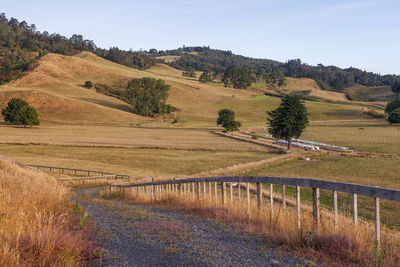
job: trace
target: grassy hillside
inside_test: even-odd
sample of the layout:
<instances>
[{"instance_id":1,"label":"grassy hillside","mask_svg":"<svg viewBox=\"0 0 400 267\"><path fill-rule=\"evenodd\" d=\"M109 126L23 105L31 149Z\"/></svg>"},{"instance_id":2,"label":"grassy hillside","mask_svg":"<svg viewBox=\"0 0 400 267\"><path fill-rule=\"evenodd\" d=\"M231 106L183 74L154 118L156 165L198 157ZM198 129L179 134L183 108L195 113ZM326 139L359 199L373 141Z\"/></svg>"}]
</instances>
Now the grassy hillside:
<instances>
[{"instance_id":1,"label":"grassy hillside","mask_svg":"<svg viewBox=\"0 0 400 267\"><path fill-rule=\"evenodd\" d=\"M0 220L0 266L84 266L93 251L93 244L87 240L90 228L86 222L86 218L81 217L81 225L72 208L68 201L68 189L62 186L52 177L40 172L23 168L0 157Z\"/></svg>"},{"instance_id":2,"label":"grassy hillside","mask_svg":"<svg viewBox=\"0 0 400 267\"><path fill-rule=\"evenodd\" d=\"M359 101L380 102L387 102L392 100L394 96L394 95L389 86L374 87L370 87L359 85L354 85L343 90L347 93L348 97L355 101Z\"/></svg>"},{"instance_id":3,"label":"grassy hillside","mask_svg":"<svg viewBox=\"0 0 400 267\"><path fill-rule=\"evenodd\" d=\"M263 125L265 121L265 111L276 107L280 102L279 98L260 98L254 96L262 94L263 89L254 87L247 90L238 90L217 85L200 83L196 80L182 76L180 71L164 64L159 64L145 71L134 69L111 62L88 52L83 52L73 57L56 54L49 54L39 59L37 67L22 78L4 86L0 87L0 108L4 107L8 100L13 97L22 97L39 110L40 119L44 122L91 124L111 124L126 125L135 124L165 126L171 126L172 117L166 116L151 119L137 116L129 112L130 108L128 104L118 99L98 93L93 89L87 89L82 86L85 81L89 80L95 83L105 84L114 90L125 91L128 80L133 78L150 77L164 79L166 83L171 85L170 94L168 102L179 109L176 115L178 122L177 126L193 127L215 127L215 121L217 112L220 108L231 107L238 113L238 118L247 126ZM361 118L361 107L348 105L323 104L314 102L308 102L312 120L357 119ZM290 79L284 90L310 90L310 95L320 96L327 99L343 100L343 95L337 93L321 91L316 83L309 79Z\"/></svg>"}]
</instances>

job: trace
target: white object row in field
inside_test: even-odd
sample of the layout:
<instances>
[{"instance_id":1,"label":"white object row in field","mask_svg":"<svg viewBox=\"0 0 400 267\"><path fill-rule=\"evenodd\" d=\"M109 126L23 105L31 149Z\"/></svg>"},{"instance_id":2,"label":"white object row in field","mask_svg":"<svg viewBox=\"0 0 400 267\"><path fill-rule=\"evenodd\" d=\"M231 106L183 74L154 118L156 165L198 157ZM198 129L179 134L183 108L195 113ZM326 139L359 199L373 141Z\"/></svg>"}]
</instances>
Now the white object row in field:
<instances>
[{"instance_id":1,"label":"white object row in field","mask_svg":"<svg viewBox=\"0 0 400 267\"><path fill-rule=\"evenodd\" d=\"M300 139L294 139L296 138L292 139L295 142L291 143L295 146L307 149L318 150L321 148L319 147L331 148L345 150L349 150L349 148L348 147L332 145L318 142L309 141ZM286 144L289 142L285 140L278 140L277 143ZM273 138L273 136L269 134L265 134L264 136L266 137Z\"/></svg>"}]
</instances>

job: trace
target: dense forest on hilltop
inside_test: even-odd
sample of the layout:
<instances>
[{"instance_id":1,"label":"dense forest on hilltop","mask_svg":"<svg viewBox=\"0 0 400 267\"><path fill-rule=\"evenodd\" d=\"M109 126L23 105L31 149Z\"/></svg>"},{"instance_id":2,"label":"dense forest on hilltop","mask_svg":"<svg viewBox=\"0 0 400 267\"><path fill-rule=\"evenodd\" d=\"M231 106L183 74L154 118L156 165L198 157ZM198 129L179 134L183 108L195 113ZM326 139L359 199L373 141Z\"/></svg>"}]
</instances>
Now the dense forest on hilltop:
<instances>
[{"instance_id":1,"label":"dense forest on hilltop","mask_svg":"<svg viewBox=\"0 0 400 267\"><path fill-rule=\"evenodd\" d=\"M81 51L90 51L106 59L131 67L141 69L145 69L156 64L156 59L139 52L119 50L116 46L107 50L97 47L93 41L84 39L82 35L73 35L70 39L58 34L50 34L46 31L42 32L37 31L34 24L29 25L26 21L19 22L15 17L8 20L4 13L0 13L0 84L3 84L21 76L23 72L33 67L33 64L36 59L48 53L57 53L65 55L73 55Z\"/></svg>"},{"instance_id":2,"label":"dense forest on hilltop","mask_svg":"<svg viewBox=\"0 0 400 267\"><path fill-rule=\"evenodd\" d=\"M365 71L355 68L342 69L334 66L325 66L321 64L314 66L302 63L300 59L290 60L284 63L267 59L257 59L233 54L231 51L227 51L212 49L208 47L184 47L174 50L158 51L154 49L149 50L148 54L155 56L176 55L181 56L177 61L169 63L172 67L180 69L187 70L194 69L198 71L202 71L209 70L218 73L222 73L228 67L234 65L247 69L256 75L261 76L264 72L282 71L285 76L296 78L310 78L316 80L323 89L328 90L340 91L349 86L355 84L359 84L367 86L391 86L398 77L395 75L381 75Z\"/></svg>"}]
</instances>

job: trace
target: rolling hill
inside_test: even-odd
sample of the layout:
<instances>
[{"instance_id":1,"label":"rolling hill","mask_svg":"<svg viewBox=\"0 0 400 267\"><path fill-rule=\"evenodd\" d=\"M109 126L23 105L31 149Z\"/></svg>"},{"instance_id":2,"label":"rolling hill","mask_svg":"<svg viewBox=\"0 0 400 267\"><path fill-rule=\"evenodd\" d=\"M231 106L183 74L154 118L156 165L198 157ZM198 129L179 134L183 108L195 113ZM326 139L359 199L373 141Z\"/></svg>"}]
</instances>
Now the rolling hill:
<instances>
[{"instance_id":1,"label":"rolling hill","mask_svg":"<svg viewBox=\"0 0 400 267\"><path fill-rule=\"evenodd\" d=\"M281 100L276 97L257 97L263 95L264 89L251 87L246 90L238 90L217 85L200 83L192 78L183 77L181 71L164 64L158 64L144 71L131 68L107 60L88 52L82 52L74 56L67 56L49 53L39 59L36 67L21 78L0 87L0 109L13 97L21 97L38 109L39 115L42 122L74 124L106 124L129 125L135 124L165 126L171 126L172 117L167 115L154 118L147 118L138 116L130 112L130 106L125 102L119 99L99 93L94 89L88 89L82 86L87 80L110 87L123 93L129 80L133 78L151 77L164 80L171 85L168 102L179 109L175 116L178 120L178 126L191 127L215 127L215 120L218 109L228 107L236 111L238 119L244 122L245 126L263 125L265 121L265 111L277 107ZM357 105L330 104L308 101L307 105L311 111L311 119L315 120L346 119L361 119L361 107ZM322 99L346 101L344 94L320 90L316 82L310 79L304 79L288 78L287 84L284 88L285 91L306 91L308 95L318 97Z\"/></svg>"}]
</instances>

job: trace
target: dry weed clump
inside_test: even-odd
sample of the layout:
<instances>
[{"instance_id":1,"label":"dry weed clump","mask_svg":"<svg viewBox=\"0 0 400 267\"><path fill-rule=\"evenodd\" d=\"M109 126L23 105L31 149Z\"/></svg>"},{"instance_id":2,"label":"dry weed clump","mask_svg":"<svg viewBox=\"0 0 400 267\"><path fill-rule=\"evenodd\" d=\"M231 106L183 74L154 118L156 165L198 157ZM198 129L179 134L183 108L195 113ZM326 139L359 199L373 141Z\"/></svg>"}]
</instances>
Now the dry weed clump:
<instances>
[{"instance_id":1,"label":"dry weed clump","mask_svg":"<svg viewBox=\"0 0 400 267\"><path fill-rule=\"evenodd\" d=\"M214 187L211 194L207 191L205 195L201 189L199 197L191 192L185 194L176 192L168 192L164 190L162 194L157 191L153 194L134 188L121 191L104 191L103 197L109 199L116 199L148 205L155 205L159 207L206 217L221 223L229 224L246 231L261 234L266 238L267 242L293 250L296 256L312 258L317 261L326 262L330 266L370 266L378 264L382 266L400 266L400 233L382 226L381 233L381 246L380 255L376 254L374 225L370 222L360 220L357 225L354 225L351 218L339 214L338 231L334 232L332 212L325 210L321 211L320 226L316 228L313 221L312 210L308 205L302 203L301 218L301 230L297 229L296 207L288 206L284 211L277 198L274 205L274 215L271 219L271 210L268 199L263 197L260 209L257 208L255 196L251 195L250 207L247 206L246 195L242 191L242 198L239 205L237 193L232 200L226 195L226 204L222 206L220 193L217 199L214 198Z\"/></svg>"},{"instance_id":2,"label":"dry weed clump","mask_svg":"<svg viewBox=\"0 0 400 267\"><path fill-rule=\"evenodd\" d=\"M85 263L95 251L94 243L90 239L94 232L94 226L87 223L84 225L80 224L84 215L73 209L68 200L68 190L57 182L54 178L45 174L21 167L8 161L0 159L0 266L79 266Z\"/></svg>"}]
</instances>

